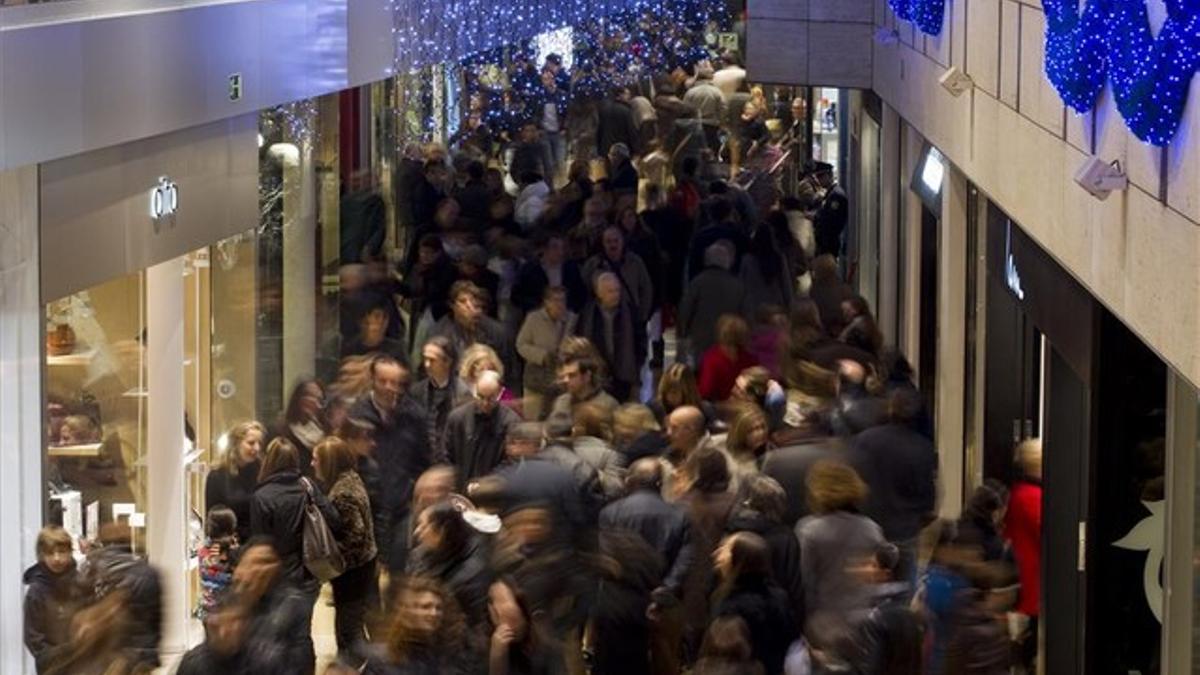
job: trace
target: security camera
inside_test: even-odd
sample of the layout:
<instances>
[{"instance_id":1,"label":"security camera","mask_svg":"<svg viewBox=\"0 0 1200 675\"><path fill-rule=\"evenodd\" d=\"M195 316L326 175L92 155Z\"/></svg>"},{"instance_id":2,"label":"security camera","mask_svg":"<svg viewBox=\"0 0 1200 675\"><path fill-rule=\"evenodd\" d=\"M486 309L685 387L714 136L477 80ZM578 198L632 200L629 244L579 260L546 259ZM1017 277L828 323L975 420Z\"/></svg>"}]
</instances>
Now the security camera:
<instances>
[{"instance_id":1,"label":"security camera","mask_svg":"<svg viewBox=\"0 0 1200 675\"><path fill-rule=\"evenodd\" d=\"M889 46L898 44L900 40L899 30L886 28L881 28L875 32L875 40L880 44Z\"/></svg>"},{"instance_id":2,"label":"security camera","mask_svg":"<svg viewBox=\"0 0 1200 675\"><path fill-rule=\"evenodd\" d=\"M951 93L953 96L958 97L970 90L974 87L973 79L956 67L951 67L942 76L939 80L941 86Z\"/></svg>"},{"instance_id":3,"label":"security camera","mask_svg":"<svg viewBox=\"0 0 1200 675\"><path fill-rule=\"evenodd\" d=\"M1128 186L1128 178L1117 160L1108 164L1098 157L1093 156L1088 158L1076 173L1074 178L1077 183L1097 199L1104 200L1114 191L1125 191Z\"/></svg>"}]
</instances>

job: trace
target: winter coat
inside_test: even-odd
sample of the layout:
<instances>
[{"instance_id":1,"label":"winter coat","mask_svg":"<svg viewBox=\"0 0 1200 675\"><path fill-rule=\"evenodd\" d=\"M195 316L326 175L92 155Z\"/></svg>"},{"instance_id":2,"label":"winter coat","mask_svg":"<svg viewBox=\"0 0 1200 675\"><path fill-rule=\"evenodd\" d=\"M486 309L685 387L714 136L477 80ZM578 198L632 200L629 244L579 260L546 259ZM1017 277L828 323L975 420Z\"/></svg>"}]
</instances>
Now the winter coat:
<instances>
[{"instance_id":1,"label":"winter coat","mask_svg":"<svg viewBox=\"0 0 1200 675\"><path fill-rule=\"evenodd\" d=\"M129 548L121 546L107 546L89 553L83 573L86 586L93 591L98 600L114 590L122 590L128 594L128 614L131 623L127 626L122 653L131 663L156 667L160 664L158 650L162 634L163 606L163 585L158 571L143 559L133 554Z\"/></svg>"},{"instance_id":2,"label":"winter coat","mask_svg":"<svg viewBox=\"0 0 1200 675\"><path fill-rule=\"evenodd\" d=\"M25 645L34 658L38 673L45 673L49 665L55 663L70 645L70 624L75 614L85 602L84 591L73 562L67 572L55 575L44 564L39 562L25 570L23 580L28 587L24 599L23 620Z\"/></svg>"},{"instance_id":3,"label":"winter coat","mask_svg":"<svg viewBox=\"0 0 1200 675\"><path fill-rule=\"evenodd\" d=\"M248 662L257 668L264 664L270 664L267 670L251 669L251 673L276 673L280 675L311 672L313 667L311 643L306 641L311 634L310 619L312 612L313 597L301 591L284 580L279 580L252 608L249 631L245 649Z\"/></svg>"},{"instance_id":4,"label":"winter coat","mask_svg":"<svg viewBox=\"0 0 1200 675\"><path fill-rule=\"evenodd\" d=\"M462 550L448 552L432 551L420 545L414 550L406 570L411 574L434 577L444 584L454 595L463 611L468 625L476 628L485 626L488 619L488 592L494 577L490 565L490 550L482 534L471 539Z\"/></svg>"},{"instance_id":5,"label":"winter coat","mask_svg":"<svg viewBox=\"0 0 1200 675\"><path fill-rule=\"evenodd\" d=\"M758 364L757 360L747 351L740 352L735 359L730 357L722 347L715 345L704 352L700 362L698 387L700 395L706 400L719 403L728 400L738 377L743 371Z\"/></svg>"},{"instance_id":6,"label":"winter coat","mask_svg":"<svg viewBox=\"0 0 1200 675\"><path fill-rule=\"evenodd\" d=\"M607 156L612 146L617 143L624 143L633 155L639 154L640 148L640 138L632 109L630 105L621 101L611 100L601 101L598 107L597 154L602 157Z\"/></svg>"},{"instance_id":7,"label":"winter coat","mask_svg":"<svg viewBox=\"0 0 1200 675\"><path fill-rule=\"evenodd\" d=\"M821 322L828 335L835 338L846 327L841 306L842 302L854 297L854 290L840 279L820 280L814 278L809 291L809 296L817 306Z\"/></svg>"},{"instance_id":8,"label":"winter coat","mask_svg":"<svg viewBox=\"0 0 1200 675\"><path fill-rule=\"evenodd\" d=\"M982 601L973 591L960 609L956 614L949 642L946 649L942 671L943 675L1009 675L1012 663L1012 653L1006 623L982 606Z\"/></svg>"},{"instance_id":9,"label":"winter coat","mask_svg":"<svg viewBox=\"0 0 1200 675\"><path fill-rule=\"evenodd\" d=\"M787 512L785 520L790 526L810 514L807 499L806 479L809 470L819 460L836 458L841 453L841 440L829 438L772 449L764 456L761 469L763 474L776 480L784 488L787 498Z\"/></svg>"},{"instance_id":10,"label":"winter coat","mask_svg":"<svg viewBox=\"0 0 1200 675\"><path fill-rule=\"evenodd\" d=\"M611 445L602 439L590 436L582 436L574 439L572 443L575 453L592 467L596 469L605 498L610 500L619 496L623 490L626 466L623 457L613 449Z\"/></svg>"},{"instance_id":11,"label":"winter coat","mask_svg":"<svg viewBox=\"0 0 1200 675\"><path fill-rule=\"evenodd\" d=\"M839 648L839 655L855 675L921 675L923 671L923 633L920 620L910 608L908 600L909 584L889 583L875 587L873 606L857 620L846 644Z\"/></svg>"},{"instance_id":12,"label":"winter coat","mask_svg":"<svg viewBox=\"0 0 1200 675\"><path fill-rule=\"evenodd\" d=\"M729 271L716 267L709 267L699 274L687 286L678 312L677 327L681 336L690 340L690 352L699 360L716 342L716 326L721 316L727 314L742 316L747 302L745 285Z\"/></svg>"},{"instance_id":13,"label":"winter coat","mask_svg":"<svg viewBox=\"0 0 1200 675\"><path fill-rule=\"evenodd\" d=\"M641 489L602 508L599 518L601 528L625 530L636 533L652 548L662 555L667 565L662 585L678 596L692 566L698 562L702 565L708 565L706 560L697 561L688 514L683 508L666 502L656 490Z\"/></svg>"},{"instance_id":14,"label":"winter coat","mask_svg":"<svg viewBox=\"0 0 1200 675\"><path fill-rule=\"evenodd\" d=\"M911 541L932 517L936 505L937 453L931 441L907 426L890 424L861 431L849 444L847 459L869 488L864 514L880 525L887 540L895 542Z\"/></svg>"},{"instance_id":15,"label":"winter coat","mask_svg":"<svg viewBox=\"0 0 1200 675\"><path fill-rule=\"evenodd\" d=\"M549 278L540 260L527 261L519 270L513 290L512 300L515 306L526 312L531 312L541 307L546 289L549 285ZM561 285L566 288L568 308L574 312L580 311L589 298L588 286L584 283L578 263L572 260L562 262L561 275Z\"/></svg>"},{"instance_id":16,"label":"winter coat","mask_svg":"<svg viewBox=\"0 0 1200 675\"><path fill-rule=\"evenodd\" d=\"M1016 482L1012 487L1006 521L1006 533L1012 544L1021 586L1015 611L1034 617L1039 616L1040 600L1040 577L1042 510L1042 485L1027 479Z\"/></svg>"},{"instance_id":17,"label":"winter coat","mask_svg":"<svg viewBox=\"0 0 1200 675\"><path fill-rule=\"evenodd\" d=\"M603 389L597 388L592 395L580 401L574 401L570 393L563 393L556 398L551 410L551 415L562 415L573 416L575 407L590 402L601 406L610 414L615 412L621 404Z\"/></svg>"},{"instance_id":18,"label":"winter coat","mask_svg":"<svg viewBox=\"0 0 1200 675\"><path fill-rule=\"evenodd\" d=\"M819 649L830 648L840 637L848 635L854 613L870 608L870 598L860 581L852 576L849 567L855 561L875 555L878 547L886 541L879 526L867 517L846 510L805 517L796 526L795 531L800 544L801 570L806 616L805 633L811 643Z\"/></svg>"},{"instance_id":19,"label":"winter coat","mask_svg":"<svg viewBox=\"0 0 1200 675\"><path fill-rule=\"evenodd\" d=\"M374 561L377 555L371 507L365 485L356 471L348 469L339 475L329 491L328 500L338 513L342 524L342 533L338 540L339 549L343 556L347 569L353 569Z\"/></svg>"},{"instance_id":20,"label":"winter coat","mask_svg":"<svg viewBox=\"0 0 1200 675\"><path fill-rule=\"evenodd\" d=\"M792 616L788 598L785 592L769 578L743 576L734 582L728 594L716 604L713 613L714 617L735 616L742 618L748 626L753 657L762 663L767 675L778 675L782 673L788 647L800 634Z\"/></svg>"},{"instance_id":21,"label":"winter coat","mask_svg":"<svg viewBox=\"0 0 1200 675\"><path fill-rule=\"evenodd\" d=\"M544 307L528 313L517 336L516 347L518 353L525 361L523 376L525 391L545 394L556 391L557 369L557 353L563 339L573 334L578 318L574 313L568 311L564 317L557 321L551 318Z\"/></svg>"},{"instance_id":22,"label":"winter coat","mask_svg":"<svg viewBox=\"0 0 1200 675\"><path fill-rule=\"evenodd\" d=\"M296 470L284 470L266 478L255 492L251 507L251 529L253 535L266 535L271 537L282 564L282 578L304 591L314 591L319 584L303 564L303 531L305 508L309 496L299 474ZM335 536L340 536L342 529L341 517L318 487L311 483L313 498Z\"/></svg>"},{"instance_id":23,"label":"winter coat","mask_svg":"<svg viewBox=\"0 0 1200 675\"><path fill-rule=\"evenodd\" d=\"M239 540L246 541L250 535L250 506L257 483L258 474L262 463L256 460L239 468L235 473L223 467L214 470L208 474L205 484L205 503L208 510L218 505L224 505L233 511L237 520L237 532Z\"/></svg>"},{"instance_id":24,"label":"winter coat","mask_svg":"<svg viewBox=\"0 0 1200 675\"><path fill-rule=\"evenodd\" d=\"M476 402L471 401L461 405L448 415L445 431L443 455L457 468L459 491L465 493L465 488L471 480L491 473L505 458L505 438L510 427L520 421L520 416L511 409L499 404L487 415L479 413Z\"/></svg>"},{"instance_id":25,"label":"winter coat","mask_svg":"<svg viewBox=\"0 0 1200 675\"><path fill-rule=\"evenodd\" d=\"M445 389L438 389L430 378L422 379L411 388L410 394L426 413L430 448L441 448L445 425L450 412L458 406L472 398L470 388L458 377L452 373Z\"/></svg>"},{"instance_id":26,"label":"winter coat","mask_svg":"<svg viewBox=\"0 0 1200 675\"><path fill-rule=\"evenodd\" d=\"M684 95L683 102L695 108L698 116L705 126L718 126L723 122L726 103L726 97L713 83L711 79L698 80Z\"/></svg>"},{"instance_id":27,"label":"winter coat","mask_svg":"<svg viewBox=\"0 0 1200 675\"><path fill-rule=\"evenodd\" d=\"M582 268L582 278L590 285L594 284L595 279L600 273L609 272L616 274L622 283L625 299L637 308L639 320L643 322L648 320L654 309L654 285L645 261L636 253L627 252L620 261L614 261L602 254L594 255L585 262Z\"/></svg>"},{"instance_id":28,"label":"winter coat","mask_svg":"<svg viewBox=\"0 0 1200 675\"><path fill-rule=\"evenodd\" d=\"M499 357L507 372L515 372L511 340L505 326L488 316L479 316L473 331L466 330L457 322L451 312L437 322L430 333L430 337L441 336L451 340L459 354L463 354L472 345L478 343L491 347Z\"/></svg>"},{"instance_id":29,"label":"winter coat","mask_svg":"<svg viewBox=\"0 0 1200 675\"><path fill-rule=\"evenodd\" d=\"M604 312L596 302L589 302L580 316L576 331L577 335L588 338L597 348L606 363L608 372L613 381L629 385L638 382L641 367L646 357L647 346L645 324L638 316L634 307L623 297L613 320L613 350L608 350Z\"/></svg>"},{"instance_id":30,"label":"winter coat","mask_svg":"<svg viewBox=\"0 0 1200 675\"><path fill-rule=\"evenodd\" d=\"M794 279L785 260L779 261L782 268L774 280L767 280L758 257L752 254L743 256L739 269L739 277L743 283L748 297L752 305L751 310L768 305L773 305L786 310L791 307L794 294Z\"/></svg>"},{"instance_id":31,"label":"winter coat","mask_svg":"<svg viewBox=\"0 0 1200 675\"><path fill-rule=\"evenodd\" d=\"M746 508L742 508L734 513L726 528L728 533L745 532L752 532L763 538L770 549L773 579L787 594L792 615L797 623L802 622L804 616L803 603L803 587L801 573L801 561L799 543L792 529L787 525L772 520L760 512Z\"/></svg>"},{"instance_id":32,"label":"winter coat","mask_svg":"<svg viewBox=\"0 0 1200 675\"><path fill-rule=\"evenodd\" d=\"M599 491L592 492L582 488L576 474L562 464L550 458L544 450L537 455L501 466L494 474L503 482L503 494L504 512L510 512L523 506L536 504L549 507L559 521L572 531L581 530L594 524L598 506Z\"/></svg>"}]
</instances>

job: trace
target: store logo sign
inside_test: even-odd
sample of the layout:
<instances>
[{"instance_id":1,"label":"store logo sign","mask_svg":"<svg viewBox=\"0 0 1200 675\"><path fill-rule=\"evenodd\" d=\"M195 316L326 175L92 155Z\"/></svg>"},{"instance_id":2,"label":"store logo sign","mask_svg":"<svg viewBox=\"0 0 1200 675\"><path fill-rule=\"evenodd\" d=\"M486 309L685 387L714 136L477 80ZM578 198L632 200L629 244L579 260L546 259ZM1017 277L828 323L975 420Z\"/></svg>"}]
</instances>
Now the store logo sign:
<instances>
[{"instance_id":1,"label":"store logo sign","mask_svg":"<svg viewBox=\"0 0 1200 675\"><path fill-rule=\"evenodd\" d=\"M1020 300L1025 300L1025 293L1023 289L1020 275L1016 264L1016 260L1011 247L1011 223L1008 223L1006 227L1005 260L1005 275L1006 283L1011 292Z\"/></svg>"},{"instance_id":2,"label":"store logo sign","mask_svg":"<svg viewBox=\"0 0 1200 675\"><path fill-rule=\"evenodd\" d=\"M179 188L168 176L162 176L150 192L149 199L149 205L150 215L153 220L158 221L175 215L179 206Z\"/></svg>"}]
</instances>

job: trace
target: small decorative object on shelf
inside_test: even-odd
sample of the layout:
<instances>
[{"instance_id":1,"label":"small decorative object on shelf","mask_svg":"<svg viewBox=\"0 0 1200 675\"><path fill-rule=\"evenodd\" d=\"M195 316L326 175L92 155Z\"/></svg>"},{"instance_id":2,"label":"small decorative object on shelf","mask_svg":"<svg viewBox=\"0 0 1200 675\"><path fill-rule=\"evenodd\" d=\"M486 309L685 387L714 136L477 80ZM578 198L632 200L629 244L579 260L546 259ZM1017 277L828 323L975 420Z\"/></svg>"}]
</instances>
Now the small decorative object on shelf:
<instances>
[{"instance_id":1,"label":"small decorative object on shelf","mask_svg":"<svg viewBox=\"0 0 1200 675\"><path fill-rule=\"evenodd\" d=\"M46 342L47 354L51 356L62 356L71 354L75 351L77 344L76 333L69 323L57 323L51 330L47 332Z\"/></svg>"}]
</instances>

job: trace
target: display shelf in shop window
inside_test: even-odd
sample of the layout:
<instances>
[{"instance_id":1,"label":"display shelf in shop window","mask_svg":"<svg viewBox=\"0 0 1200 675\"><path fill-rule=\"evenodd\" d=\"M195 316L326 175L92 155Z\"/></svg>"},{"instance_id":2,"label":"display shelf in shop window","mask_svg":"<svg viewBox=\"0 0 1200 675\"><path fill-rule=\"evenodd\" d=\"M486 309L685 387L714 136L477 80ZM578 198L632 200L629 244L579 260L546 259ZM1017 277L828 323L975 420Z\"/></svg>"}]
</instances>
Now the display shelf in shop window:
<instances>
[{"instance_id":1,"label":"display shelf in shop window","mask_svg":"<svg viewBox=\"0 0 1200 675\"><path fill-rule=\"evenodd\" d=\"M49 457L66 458L93 458L100 457L103 444L102 442L82 444L49 446L48 453Z\"/></svg>"},{"instance_id":2,"label":"display shelf in shop window","mask_svg":"<svg viewBox=\"0 0 1200 675\"><path fill-rule=\"evenodd\" d=\"M46 355L46 366L88 366L96 356L97 351L95 348L61 355Z\"/></svg>"}]
</instances>

